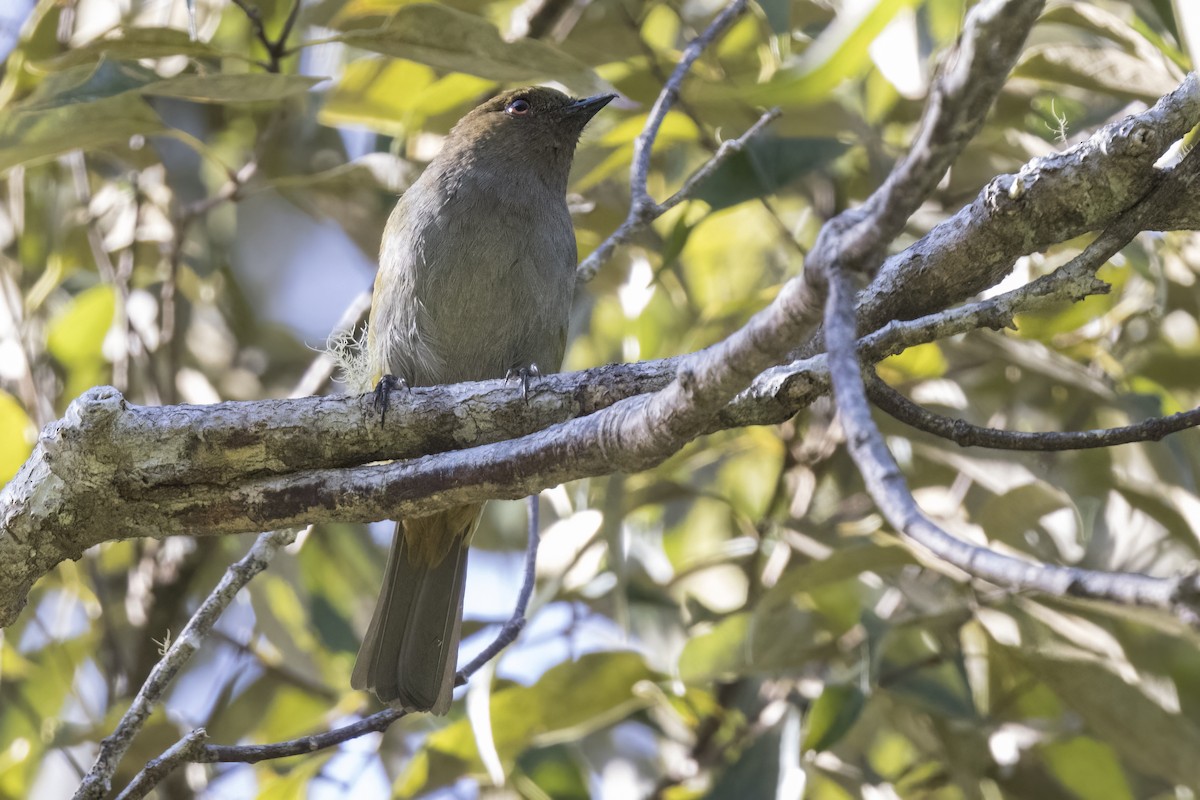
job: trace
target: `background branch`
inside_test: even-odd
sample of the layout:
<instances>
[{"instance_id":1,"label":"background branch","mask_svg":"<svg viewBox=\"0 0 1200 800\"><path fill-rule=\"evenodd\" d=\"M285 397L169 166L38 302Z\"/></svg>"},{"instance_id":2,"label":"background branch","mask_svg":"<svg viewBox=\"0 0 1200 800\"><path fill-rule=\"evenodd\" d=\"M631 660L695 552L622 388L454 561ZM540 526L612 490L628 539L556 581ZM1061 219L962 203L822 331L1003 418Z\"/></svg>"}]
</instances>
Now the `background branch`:
<instances>
[{"instance_id":1,"label":"background branch","mask_svg":"<svg viewBox=\"0 0 1200 800\"><path fill-rule=\"evenodd\" d=\"M577 274L580 281L590 281L604 262L610 258L617 247L626 242L639 231L686 196L681 190L663 205L655 204L647 189L647 185L653 146L667 113L678 98L683 83L693 64L708 47L728 29L747 8L748 0L731 0L704 31L689 43L656 100L642 131L635 140L630 175L630 205L628 215L618 228L611 234L579 265ZM778 113L770 110L733 145L723 151L719 150L700 172L712 171L773 119ZM690 181L693 189L696 181Z\"/></svg>"},{"instance_id":2,"label":"background branch","mask_svg":"<svg viewBox=\"0 0 1200 800\"><path fill-rule=\"evenodd\" d=\"M825 319L831 379L849 450L864 478L869 491L890 524L938 558L975 576L999 585L1054 595L1106 599L1127 604L1149 606L1171 611L1191 626L1200 624L1196 601L1200 584L1193 575L1172 579L1157 579L1138 574L1103 572L1050 565L1023 560L964 542L937 526L919 509L872 418L855 348L856 317L850 277L840 263L831 259L828 275L830 290ZM1170 180L1151 175L1148 192L1063 271L1076 270L1091 274L1151 219L1154 206L1177 203L1193 194L1200 157L1192 152L1171 172ZM994 13L1000 4L992 3L988 9Z\"/></svg>"},{"instance_id":3,"label":"background branch","mask_svg":"<svg viewBox=\"0 0 1200 800\"><path fill-rule=\"evenodd\" d=\"M111 789L112 778L121 759L161 698L169 684L195 653L224 610L233 600L237 594L253 577L266 568L278 550L295 540L297 532L293 530L262 533L247 554L230 568L178 636L170 644L111 735L104 739L95 762L74 795L75 800L98 800L106 796Z\"/></svg>"}]
</instances>

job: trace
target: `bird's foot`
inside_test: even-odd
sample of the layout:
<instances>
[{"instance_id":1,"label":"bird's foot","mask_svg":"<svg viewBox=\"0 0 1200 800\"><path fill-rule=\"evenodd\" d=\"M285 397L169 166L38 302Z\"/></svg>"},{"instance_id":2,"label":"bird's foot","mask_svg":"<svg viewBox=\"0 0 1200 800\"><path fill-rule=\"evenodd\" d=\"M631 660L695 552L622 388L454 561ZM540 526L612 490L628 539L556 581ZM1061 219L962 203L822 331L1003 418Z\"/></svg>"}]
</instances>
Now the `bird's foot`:
<instances>
[{"instance_id":1,"label":"bird's foot","mask_svg":"<svg viewBox=\"0 0 1200 800\"><path fill-rule=\"evenodd\" d=\"M390 396L393 391L399 389L407 390L409 388L406 382L402 379L390 374L385 374L381 378L373 391L374 398L373 403L374 408L380 415L380 425L382 426L386 419L386 414L390 406Z\"/></svg>"},{"instance_id":2,"label":"bird's foot","mask_svg":"<svg viewBox=\"0 0 1200 800\"><path fill-rule=\"evenodd\" d=\"M505 377L506 382L516 378L520 380L522 385L522 393L523 399L527 400L529 386L532 378L540 377L541 373L536 363L531 363L527 366L508 370Z\"/></svg>"}]
</instances>

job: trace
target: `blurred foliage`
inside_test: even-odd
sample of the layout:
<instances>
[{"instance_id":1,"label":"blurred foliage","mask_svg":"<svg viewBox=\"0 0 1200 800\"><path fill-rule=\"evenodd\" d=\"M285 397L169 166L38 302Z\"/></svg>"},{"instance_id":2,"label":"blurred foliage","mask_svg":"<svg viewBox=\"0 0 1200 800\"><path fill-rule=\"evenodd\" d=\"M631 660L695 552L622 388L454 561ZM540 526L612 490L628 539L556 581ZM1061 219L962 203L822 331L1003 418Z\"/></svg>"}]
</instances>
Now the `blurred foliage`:
<instances>
[{"instance_id":1,"label":"blurred foliage","mask_svg":"<svg viewBox=\"0 0 1200 800\"><path fill-rule=\"evenodd\" d=\"M824 401L783 426L711 435L647 473L594 479L547 492L538 610L524 636L445 718L407 717L388 731L309 758L177 771L159 797L409 797L448 787L459 797L499 783L519 797L1077 798L1194 798L1200 777L1200 636L1163 615L1107 605L1022 596L977 586L898 541L867 501ZM632 143L682 48L720 6L716 2L315 0L303 3L286 52L268 53L244 10L222 0L195 0L195 39L182 1L28 0L10 35L0 91L0 481L12 477L42 427L89 385L111 382L140 404L266 398L293 392L322 338L369 279L382 225L392 204L458 117L490 92L513 82L556 80L577 94L615 86L628 100L598 116L581 143L572 186L580 253L587 254L625 215ZM823 219L864 199L908 144L935 59L955 38L970 0L763 0L698 62L657 143L649 188L661 199L770 103L784 116L579 291L568 369L689 352L727 336L796 272ZM1195 406L1200 398L1200 237L1145 234L1102 272L1115 291L1068 309L1021 318L1019 332L982 332L918 348L884 362L880 374L923 404L980 423L1030 431L1104 427ZM173 634L247 543L246 539L113 542L39 580L21 617L0 639L0 798L67 795ZM348 689L350 668L380 580L382 530L332 524L315 530L242 593L124 759L117 786L191 727L204 724L215 742L268 742L327 729L374 710L369 699ZM1050 562L1166 575L1190 567L1200 548L1200 436L1192 430L1159 443L1073 453L1021 454L965 450L880 419L920 502L962 537ZM991 117L905 235L918 238L997 175L1050 151L1174 87L1188 66L1200 9L1188 0L1053 2ZM520 505L492 503L479 536L474 581L514 590L524 525ZM508 609L468 596L468 647L491 636ZM1016 278L1039 276L1080 249L1076 241L1020 261ZM291 1L264 0L255 6L267 38L282 30Z\"/></svg>"}]
</instances>

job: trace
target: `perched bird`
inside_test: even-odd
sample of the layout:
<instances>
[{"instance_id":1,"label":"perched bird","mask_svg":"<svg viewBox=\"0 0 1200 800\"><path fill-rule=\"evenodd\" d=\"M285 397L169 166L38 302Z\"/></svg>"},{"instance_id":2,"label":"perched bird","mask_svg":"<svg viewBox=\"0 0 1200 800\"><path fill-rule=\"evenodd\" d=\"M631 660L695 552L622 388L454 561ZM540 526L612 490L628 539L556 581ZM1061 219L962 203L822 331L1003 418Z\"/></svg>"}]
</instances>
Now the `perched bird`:
<instances>
[{"instance_id":1,"label":"perched bird","mask_svg":"<svg viewBox=\"0 0 1200 800\"><path fill-rule=\"evenodd\" d=\"M551 88L536 87L504 92L472 110L455 125L438 154L398 202L385 228L369 320L365 356L374 379L391 375L414 387L519 375L527 385L529 376L559 369L564 354L577 257L573 228L564 197L576 144L585 124L615 96L601 95L577 100ZM472 504L398 522L377 606L363 641L351 679L353 688L372 690L381 701L395 707L444 714L450 706L455 680L468 545L479 520L483 504Z\"/></svg>"}]
</instances>

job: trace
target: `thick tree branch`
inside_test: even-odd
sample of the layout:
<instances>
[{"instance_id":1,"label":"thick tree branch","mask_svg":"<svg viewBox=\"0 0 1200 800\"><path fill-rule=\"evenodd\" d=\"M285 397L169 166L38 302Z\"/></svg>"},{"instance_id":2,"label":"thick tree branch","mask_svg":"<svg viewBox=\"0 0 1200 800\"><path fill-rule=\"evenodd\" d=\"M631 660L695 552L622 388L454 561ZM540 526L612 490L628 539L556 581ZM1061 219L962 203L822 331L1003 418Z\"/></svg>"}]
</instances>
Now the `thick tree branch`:
<instances>
[{"instance_id":1,"label":"thick tree branch","mask_svg":"<svg viewBox=\"0 0 1200 800\"><path fill-rule=\"evenodd\" d=\"M68 411L67 417L46 431L34 454L0 496L0 560L12 566L0 574L0 624L15 618L33 581L58 563L101 541L178 531L180 522L156 512L156 523L115 497L136 497L152 486L182 498L199 486L219 506L222 492L250 479L287 481L303 470L314 480L342 474L336 470L320 471L320 459L349 465L433 453L471 447L481 462L505 465L510 444L506 441L664 386L680 358L544 376L533 388L527 403L514 388L497 381L413 390L398 398L383 429L370 409L370 394L200 406L142 407L126 404L112 388L98 387L81 396ZM860 341L860 356L872 363L916 345L974 330L1010 328L1016 312L1042 309L1107 291L1102 281L1062 271L991 299L914 320L893 322ZM824 355L765 370L706 426L703 432L784 421L828 390ZM414 479L466 491L475 501L495 496L496 486L471 486L437 471L439 455L428 457ZM312 510L309 522L350 519L347 508ZM259 509L268 518L295 511L291 500L282 500L280 507ZM244 528L212 526L191 532L206 534L245 532ZM396 509L369 508L369 519L385 518ZM561 428L564 438L584 436L578 426ZM544 477L537 489L556 483ZM383 465L359 468L366 473ZM535 481L540 470L525 475Z\"/></svg>"},{"instance_id":2,"label":"thick tree branch","mask_svg":"<svg viewBox=\"0 0 1200 800\"><path fill-rule=\"evenodd\" d=\"M195 728L156 758L149 761L128 786L117 796L116 800L140 800L145 797L175 769L182 764L196 760L207 739L207 731L203 728Z\"/></svg>"},{"instance_id":3,"label":"thick tree branch","mask_svg":"<svg viewBox=\"0 0 1200 800\"><path fill-rule=\"evenodd\" d=\"M1131 573L1115 573L1049 565L1023 560L959 540L936 525L919 509L871 416L855 346L857 324L850 276L834 261L828 275L830 289L825 318L830 370L837 405L851 453L875 502L891 525L938 558L980 578L999 585L1051 594L1103 599L1170 610L1193 627L1200 624L1200 582L1194 574L1166 579ZM1151 176L1142 195L1115 223L1060 272L1089 275L1152 220L1156 209L1191 201L1200 183L1200 154L1193 151L1165 178L1157 172ZM1194 75L1187 80L1194 86Z\"/></svg>"},{"instance_id":4,"label":"thick tree branch","mask_svg":"<svg viewBox=\"0 0 1200 800\"><path fill-rule=\"evenodd\" d=\"M1015 175L999 175L973 201L937 226L907 250L888 258L858 302L859 330L870 331L894 319L910 319L961 302L1004 279L1018 258L1110 225L1153 186L1159 175L1154 163L1200 121L1200 77L1191 72L1180 86L1146 111L1103 127L1087 140L1066 151L1030 161ZM1175 209L1166 209L1154 226L1156 230L1193 229L1198 221L1197 203L1186 203ZM817 351L817 344L810 344L805 354Z\"/></svg>"},{"instance_id":5,"label":"thick tree branch","mask_svg":"<svg viewBox=\"0 0 1200 800\"><path fill-rule=\"evenodd\" d=\"M895 166L885 181L853 215L841 215L856 225L841 235L849 237L837 249L837 262L851 270L874 270L886 247L903 228L911 214L927 199L962 149L983 125L988 110L999 94L1044 4L1044 0L987 0L971 10L957 44L944 55L933 82L914 141L906 156ZM830 229L841 231L843 224Z\"/></svg>"},{"instance_id":6,"label":"thick tree branch","mask_svg":"<svg viewBox=\"0 0 1200 800\"><path fill-rule=\"evenodd\" d=\"M101 540L171 532L220 533L257 530L330 519L375 519L489 497L517 497L566 479L644 467L662 460L699 434L726 427L784 420L824 389L820 359L768 370L790 342L804 341L819 308L820 290L797 278L787 284L776 301L727 342L692 356L542 378L525 404L516 390L499 382L411 391L382 428L363 400L347 397L151 409L129 406L111 390L95 389L70 408L67 418L47 429L33 456L4 490L0 510L0 559L11 567L0 574L0 625L13 620L35 578ZM1106 127L1086 144L1060 157L1034 160L1021 174L1045 174L1033 187L1010 179L1001 198L990 188L975 202L1005 207L977 224L967 214L956 228L935 228L939 262L951 282L968 265L944 254L977 253L980 240L1010 263L1028 246L1023 229L1062 230L1046 217L1065 214L1060 198L1034 189L1052 181L1071 192L1071 206L1110 217L1134 204L1156 174L1153 163L1170 143L1170 131L1186 131L1200 119L1200 87L1193 76L1146 113ZM866 309L912 294L908 285L881 279L863 296ZM815 260L829 263L847 241L829 234ZM475 446L469 453L430 456L410 463L360 465ZM1079 297L1098 289L1094 277L1080 275L1068 296ZM886 329L899 337L934 328L893 323ZM951 312L938 312L925 323L952 324ZM1147 174L1134 182L1109 179L1132 171ZM490 446L543 429L559 424L536 437ZM929 253L930 245L922 239L907 252ZM994 308L978 317L1006 323Z\"/></svg>"}]
</instances>

